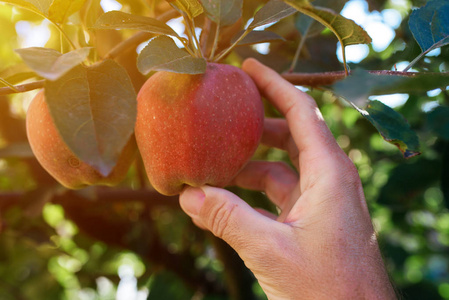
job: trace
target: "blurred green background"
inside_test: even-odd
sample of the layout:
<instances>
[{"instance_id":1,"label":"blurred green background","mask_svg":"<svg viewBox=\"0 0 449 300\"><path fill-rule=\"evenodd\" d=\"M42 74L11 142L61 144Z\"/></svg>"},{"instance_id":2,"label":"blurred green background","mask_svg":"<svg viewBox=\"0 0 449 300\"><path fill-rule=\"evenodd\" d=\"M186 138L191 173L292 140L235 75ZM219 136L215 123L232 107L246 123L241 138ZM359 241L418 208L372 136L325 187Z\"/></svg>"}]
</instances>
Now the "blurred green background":
<instances>
[{"instance_id":1,"label":"blurred green background","mask_svg":"<svg viewBox=\"0 0 449 300\"><path fill-rule=\"evenodd\" d=\"M232 249L206 232L196 228L180 209L176 197L162 197L150 189L139 158L131 168L125 181L116 188L89 188L75 192L63 190L38 164L27 145L24 123L27 106L37 91L0 97L0 300L34 299L266 299L255 279ZM422 155L405 160L397 148L384 141L375 128L354 109L328 91L303 87L315 98L334 136L358 168L387 268L398 292L404 299L449 299L449 92L444 89L371 97L380 100L402 114L419 136ZM321 1L317 4L336 10L364 27L374 40L371 45L347 47L347 58L351 69L384 70L401 70L422 52L409 30L408 21L411 10L427 3L420 0L377 0ZM14 84L39 80L21 61L13 49L34 46L61 48L61 36L50 23L34 13L0 2L0 77ZM297 27L302 17L297 14L277 23L266 27L284 37L286 41L237 48L228 58L226 62L239 65L245 57L255 57L281 73L289 69L301 37ZM342 70L341 57L336 39L329 30L319 30L305 41L295 72L318 72ZM101 1L103 10L118 9L131 13L148 15L161 13L168 7L164 1ZM449 47L442 47L431 52L413 67L413 71L447 72L449 68ZM273 209L264 194L234 188L230 189L255 206ZM256 155L258 159L289 161L286 154L278 150L261 147ZM81 24L79 12L70 17L64 25L64 30L73 37L77 36ZM244 1L243 24L266 1ZM104 47L111 47L132 34L128 31L108 33ZM275 111L267 105L267 114L276 115ZM178 20L172 20L171 26L182 26ZM85 7L96 1L82 1Z\"/></svg>"}]
</instances>

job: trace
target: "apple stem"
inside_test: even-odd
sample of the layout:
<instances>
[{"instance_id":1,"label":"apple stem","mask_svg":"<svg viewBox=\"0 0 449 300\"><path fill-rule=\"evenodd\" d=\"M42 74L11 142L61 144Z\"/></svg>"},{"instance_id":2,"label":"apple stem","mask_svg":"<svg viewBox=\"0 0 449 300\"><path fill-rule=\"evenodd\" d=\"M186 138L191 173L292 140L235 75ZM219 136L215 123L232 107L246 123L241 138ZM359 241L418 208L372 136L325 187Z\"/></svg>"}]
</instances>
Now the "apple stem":
<instances>
[{"instance_id":1,"label":"apple stem","mask_svg":"<svg viewBox=\"0 0 449 300\"><path fill-rule=\"evenodd\" d=\"M209 45L209 39L211 31L212 22L209 18L205 18L204 25L201 33L200 40L200 44L202 52L204 56L205 57L210 55L209 50L210 52Z\"/></svg>"},{"instance_id":2,"label":"apple stem","mask_svg":"<svg viewBox=\"0 0 449 300\"><path fill-rule=\"evenodd\" d=\"M216 56L213 60L214 61L219 61L224 57L237 46L240 41L244 39L252 30L251 28L247 28L243 34L229 47Z\"/></svg>"},{"instance_id":3,"label":"apple stem","mask_svg":"<svg viewBox=\"0 0 449 300\"><path fill-rule=\"evenodd\" d=\"M192 17L191 22L191 28L195 43L196 43L196 47L200 56L200 57L204 57L204 55L202 51L200 43L196 34L195 29L196 28L194 19Z\"/></svg>"},{"instance_id":4,"label":"apple stem","mask_svg":"<svg viewBox=\"0 0 449 300\"><path fill-rule=\"evenodd\" d=\"M194 31L194 29L192 29L192 25L188 18L184 12L182 12L183 20L184 18L186 28L186 32L188 36L190 44L191 45L193 46L192 49L194 53L192 56L199 57L203 57L198 49L198 47L195 43L197 40L196 35Z\"/></svg>"},{"instance_id":5,"label":"apple stem","mask_svg":"<svg viewBox=\"0 0 449 300\"><path fill-rule=\"evenodd\" d=\"M187 43L185 39L181 38L182 39L179 39L182 43L184 45L185 49L191 56L196 57L197 55L197 54L193 52L190 48L188 43Z\"/></svg>"},{"instance_id":6,"label":"apple stem","mask_svg":"<svg viewBox=\"0 0 449 300\"><path fill-rule=\"evenodd\" d=\"M219 24L216 24L216 28L214 37L214 41L211 54L210 55L210 59L213 60L215 53L217 49L219 37L219 32L220 28Z\"/></svg>"}]
</instances>

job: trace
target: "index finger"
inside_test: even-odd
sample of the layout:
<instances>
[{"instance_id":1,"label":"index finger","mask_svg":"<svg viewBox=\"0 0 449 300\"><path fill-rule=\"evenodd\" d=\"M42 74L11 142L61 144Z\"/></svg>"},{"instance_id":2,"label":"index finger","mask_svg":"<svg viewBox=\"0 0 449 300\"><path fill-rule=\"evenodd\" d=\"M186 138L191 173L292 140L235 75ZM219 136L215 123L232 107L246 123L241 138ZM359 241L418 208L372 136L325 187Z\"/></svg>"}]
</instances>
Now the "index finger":
<instances>
[{"instance_id":1,"label":"index finger","mask_svg":"<svg viewBox=\"0 0 449 300\"><path fill-rule=\"evenodd\" d=\"M242 69L249 75L250 75L264 96L286 117L293 138L298 148L302 160L304 156L311 157L323 157L324 152L329 154L335 151L341 151L332 134L326 124L318 108L314 99L305 93L299 90L273 70L265 66L254 59L247 59L243 64Z\"/></svg>"}]
</instances>

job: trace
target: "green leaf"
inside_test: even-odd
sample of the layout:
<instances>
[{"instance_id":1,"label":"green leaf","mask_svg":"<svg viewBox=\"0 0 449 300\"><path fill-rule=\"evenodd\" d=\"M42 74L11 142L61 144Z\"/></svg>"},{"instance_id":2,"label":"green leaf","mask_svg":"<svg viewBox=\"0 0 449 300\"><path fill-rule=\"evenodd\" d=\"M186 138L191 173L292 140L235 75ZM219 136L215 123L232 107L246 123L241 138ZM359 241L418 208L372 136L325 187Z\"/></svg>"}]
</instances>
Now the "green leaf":
<instances>
[{"instance_id":1,"label":"green leaf","mask_svg":"<svg viewBox=\"0 0 449 300\"><path fill-rule=\"evenodd\" d=\"M297 10L289 5L279 0L271 0L259 10L257 12L254 16L254 18L248 28L251 29L267 24L276 22L297 12ZM311 5L305 0L301 2L305 5Z\"/></svg>"},{"instance_id":2,"label":"green leaf","mask_svg":"<svg viewBox=\"0 0 449 300\"><path fill-rule=\"evenodd\" d=\"M48 18L56 23L60 24L65 22L70 16L81 9L86 1L87 0L74 0L70 1L64 0L54 0L49 8Z\"/></svg>"},{"instance_id":3,"label":"green leaf","mask_svg":"<svg viewBox=\"0 0 449 300\"><path fill-rule=\"evenodd\" d=\"M73 69L56 81L47 81L45 87L46 100L56 126L63 139L72 152L82 160L92 166L105 176L109 174L116 164L122 150L128 141L133 132L136 118L136 94L130 79L125 69L112 60L106 60L98 64L88 67L79 66Z\"/></svg>"},{"instance_id":4,"label":"green leaf","mask_svg":"<svg viewBox=\"0 0 449 300\"><path fill-rule=\"evenodd\" d=\"M359 108L353 104L353 105L362 115L364 117L372 123L386 141L398 147L403 154L405 158L410 158L420 154L419 149L419 140L417 135L410 127L407 121L398 113L378 100L370 101L365 110Z\"/></svg>"},{"instance_id":5,"label":"green leaf","mask_svg":"<svg viewBox=\"0 0 449 300\"><path fill-rule=\"evenodd\" d=\"M448 44L449 42L449 20L447 16L449 13L449 1L433 0L429 0L424 7L412 11L410 15L409 24L410 30L423 51L427 51L432 48L434 48L437 43Z\"/></svg>"},{"instance_id":6,"label":"green leaf","mask_svg":"<svg viewBox=\"0 0 449 300\"><path fill-rule=\"evenodd\" d=\"M137 65L140 72L147 75L151 71L168 71L177 73L196 74L203 74L206 70L206 60L203 58L192 57L189 53L184 50L178 48L173 40L166 36L159 36L150 41L146 47L140 53L137 60Z\"/></svg>"},{"instance_id":7,"label":"green leaf","mask_svg":"<svg viewBox=\"0 0 449 300\"><path fill-rule=\"evenodd\" d=\"M312 18L306 15L299 14L295 21L295 25L302 35L304 36L306 32L308 37L316 35L322 32L325 27L321 23L317 22ZM314 6L323 7L330 7L336 12L340 12L343 8L347 1L345 0L316 0L313 2Z\"/></svg>"},{"instance_id":8,"label":"green leaf","mask_svg":"<svg viewBox=\"0 0 449 300\"><path fill-rule=\"evenodd\" d=\"M428 125L433 132L434 132L441 138L449 141L449 107L445 106L438 106L427 115L427 121Z\"/></svg>"},{"instance_id":9,"label":"green leaf","mask_svg":"<svg viewBox=\"0 0 449 300\"><path fill-rule=\"evenodd\" d=\"M449 1L433 0L429 0L425 6L415 10L410 14L409 27L415 39L423 51L406 69L407 70L426 54L435 49L449 44L449 18L446 17L449 15Z\"/></svg>"},{"instance_id":10,"label":"green leaf","mask_svg":"<svg viewBox=\"0 0 449 300\"><path fill-rule=\"evenodd\" d=\"M283 1L295 8L300 12L316 20L331 30L339 40L342 47L342 53L345 70L347 72L346 58L345 53L345 47L349 45L360 44L366 44L371 43L371 39L365 30L353 21L342 16L329 9L314 7L304 0L285 0Z\"/></svg>"},{"instance_id":11,"label":"green leaf","mask_svg":"<svg viewBox=\"0 0 449 300\"><path fill-rule=\"evenodd\" d=\"M373 124L383 137L387 141L395 145L403 152L405 157L411 157L418 154L419 142L415 132L410 129L409 125L401 115L379 101L369 101L366 110L358 108L366 104L370 95L377 95L404 92L409 92L412 85L419 85L420 77L411 78L402 76L382 75L375 75L363 70L357 70L344 80L340 81L333 85L334 92L347 100L366 118ZM448 76L445 80L449 80Z\"/></svg>"},{"instance_id":12,"label":"green leaf","mask_svg":"<svg viewBox=\"0 0 449 300\"><path fill-rule=\"evenodd\" d=\"M220 26L228 26L233 24L241 18L242 14L242 10L243 0L200 0L209 18L213 21Z\"/></svg>"},{"instance_id":13,"label":"green leaf","mask_svg":"<svg viewBox=\"0 0 449 300\"><path fill-rule=\"evenodd\" d=\"M16 49L15 51L18 53L26 64L39 75L49 80L56 80L73 68L83 62L89 54L91 48L84 48L76 50L63 54L53 49L36 47L32 47L30 48Z\"/></svg>"},{"instance_id":14,"label":"green leaf","mask_svg":"<svg viewBox=\"0 0 449 300\"><path fill-rule=\"evenodd\" d=\"M3 2L15 5L43 14L44 16L48 16L48 12L50 7L53 0L1 0L1 2Z\"/></svg>"},{"instance_id":15,"label":"green leaf","mask_svg":"<svg viewBox=\"0 0 449 300\"><path fill-rule=\"evenodd\" d=\"M166 0L170 3L174 5L178 8L184 12L192 19L204 12L203 7L199 1L197 0Z\"/></svg>"},{"instance_id":16,"label":"green leaf","mask_svg":"<svg viewBox=\"0 0 449 300\"><path fill-rule=\"evenodd\" d=\"M237 46L251 45L261 43L277 41L281 41L285 40L285 39L276 33L271 31L265 30L263 31L252 31L248 34L241 40L238 42ZM233 43L239 39L242 34L246 31L242 31L232 38L231 42Z\"/></svg>"},{"instance_id":17,"label":"green leaf","mask_svg":"<svg viewBox=\"0 0 449 300\"><path fill-rule=\"evenodd\" d=\"M119 11L110 11L100 16L93 28L98 29L131 29L148 32L160 35L170 35L175 37L179 37L175 31L170 27L164 23L156 19L147 17L130 14Z\"/></svg>"},{"instance_id":18,"label":"green leaf","mask_svg":"<svg viewBox=\"0 0 449 300\"><path fill-rule=\"evenodd\" d=\"M305 0L285 0L283 1L295 8L300 12L316 20L331 30L337 37L341 43L342 47L355 44L366 44L371 43L371 39L365 30L358 25L353 21L342 16L327 8L320 8L305 4Z\"/></svg>"}]
</instances>

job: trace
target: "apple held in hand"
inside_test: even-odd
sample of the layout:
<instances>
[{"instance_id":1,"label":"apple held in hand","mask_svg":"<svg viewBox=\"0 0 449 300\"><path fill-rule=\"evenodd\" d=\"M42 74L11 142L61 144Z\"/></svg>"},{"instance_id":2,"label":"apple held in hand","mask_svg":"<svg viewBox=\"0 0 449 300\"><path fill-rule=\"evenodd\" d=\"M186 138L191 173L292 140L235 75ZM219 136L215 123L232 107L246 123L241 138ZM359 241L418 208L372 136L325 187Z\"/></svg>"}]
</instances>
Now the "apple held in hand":
<instances>
[{"instance_id":1,"label":"apple held in hand","mask_svg":"<svg viewBox=\"0 0 449 300\"><path fill-rule=\"evenodd\" d=\"M196 186L209 185L221 187L227 185L252 156L257 148L262 134L264 117L263 105L259 91L249 76L237 67L213 63L208 63L206 73L198 75L192 75L161 71L152 76L140 90L138 97L137 121L135 131L137 143L144 162L146 171L150 181L156 190L165 195L179 194L185 185Z\"/></svg>"},{"instance_id":2,"label":"apple held in hand","mask_svg":"<svg viewBox=\"0 0 449 300\"><path fill-rule=\"evenodd\" d=\"M64 142L56 128L50 114L43 91L40 91L32 101L27 111L26 124L27 134L30 145L35 156L44 169L54 177L59 182L64 186L71 189L77 189L92 185L105 185L112 186L117 184L123 180L130 166L134 159L137 148L133 138L127 143L122 152L115 167L108 176L104 176L93 167L77 158Z\"/></svg>"}]
</instances>

